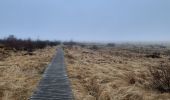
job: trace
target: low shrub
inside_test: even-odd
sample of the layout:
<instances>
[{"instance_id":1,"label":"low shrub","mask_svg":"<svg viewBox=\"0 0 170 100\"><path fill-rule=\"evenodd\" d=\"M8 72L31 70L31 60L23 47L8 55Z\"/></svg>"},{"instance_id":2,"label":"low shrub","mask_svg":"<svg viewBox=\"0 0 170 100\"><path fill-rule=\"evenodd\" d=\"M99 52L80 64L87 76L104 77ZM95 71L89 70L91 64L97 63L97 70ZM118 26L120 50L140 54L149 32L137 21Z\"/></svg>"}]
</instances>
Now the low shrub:
<instances>
[{"instance_id":1,"label":"low shrub","mask_svg":"<svg viewBox=\"0 0 170 100\"><path fill-rule=\"evenodd\" d=\"M165 55L170 56L170 50L166 50L168 51L165 51Z\"/></svg>"},{"instance_id":2,"label":"low shrub","mask_svg":"<svg viewBox=\"0 0 170 100\"><path fill-rule=\"evenodd\" d=\"M96 45L91 46L89 49L94 50L98 50L100 48Z\"/></svg>"},{"instance_id":3,"label":"low shrub","mask_svg":"<svg viewBox=\"0 0 170 100\"><path fill-rule=\"evenodd\" d=\"M157 52L154 52L154 53L146 55L147 58L161 58L161 54Z\"/></svg>"},{"instance_id":4,"label":"low shrub","mask_svg":"<svg viewBox=\"0 0 170 100\"><path fill-rule=\"evenodd\" d=\"M165 93L166 92L170 93L170 65L168 64L160 64L159 66L155 67L151 67L149 70L151 74L152 78L150 86L154 89L155 89L161 92L161 93Z\"/></svg>"}]
</instances>

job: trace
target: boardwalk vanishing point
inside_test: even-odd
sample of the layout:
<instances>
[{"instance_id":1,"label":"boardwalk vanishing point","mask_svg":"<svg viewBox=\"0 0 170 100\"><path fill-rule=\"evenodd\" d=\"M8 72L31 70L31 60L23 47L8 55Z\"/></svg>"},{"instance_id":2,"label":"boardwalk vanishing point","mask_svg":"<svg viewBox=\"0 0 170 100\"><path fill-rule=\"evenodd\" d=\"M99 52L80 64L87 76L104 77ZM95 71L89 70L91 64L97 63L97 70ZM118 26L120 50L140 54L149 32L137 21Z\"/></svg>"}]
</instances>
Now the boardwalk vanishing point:
<instances>
[{"instance_id":1,"label":"boardwalk vanishing point","mask_svg":"<svg viewBox=\"0 0 170 100\"><path fill-rule=\"evenodd\" d=\"M66 70L64 60L64 53L62 49L63 48L59 48L58 47L57 52L52 61L49 65L45 71L41 80L37 88L30 99L31 100L73 100L73 95L71 90L69 81Z\"/></svg>"}]
</instances>

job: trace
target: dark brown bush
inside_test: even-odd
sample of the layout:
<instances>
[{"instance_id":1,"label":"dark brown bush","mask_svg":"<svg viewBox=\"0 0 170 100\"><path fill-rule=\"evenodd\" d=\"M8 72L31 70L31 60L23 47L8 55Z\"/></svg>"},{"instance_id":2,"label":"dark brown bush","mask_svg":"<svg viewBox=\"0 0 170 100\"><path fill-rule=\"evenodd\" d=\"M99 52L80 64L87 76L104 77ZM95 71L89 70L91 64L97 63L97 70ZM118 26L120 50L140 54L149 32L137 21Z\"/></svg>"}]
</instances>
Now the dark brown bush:
<instances>
[{"instance_id":1,"label":"dark brown bush","mask_svg":"<svg viewBox=\"0 0 170 100\"><path fill-rule=\"evenodd\" d=\"M98 50L100 48L96 45L91 46L89 49L94 50Z\"/></svg>"},{"instance_id":2,"label":"dark brown bush","mask_svg":"<svg viewBox=\"0 0 170 100\"><path fill-rule=\"evenodd\" d=\"M170 65L168 64L160 64L159 66L155 67L151 67L149 70L151 74L152 78L150 86L154 89L155 89L161 92L161 93L168 92L169 94L170 90Z\"/></svg>"},{"instance_id":3,"label":"dark brown bush","mask_svg":"<svg viewBox=\"0 0 170 100\"><path fill-rule=\"evenodd\" d=\"M165 51L165 55L170 56L170 50L166 50L168 51Z\"/></svg>"},{"instance_id":4,"label":"dark brown bush","mask_svg":"<svg viewBox=\"0 0 170 100\"><path fill-rule=\"evenodd\" d=\"M157 52L154 52L154 53L146 55L147 58L161 58L161 54Z\"/></svg>"}]
</instances>

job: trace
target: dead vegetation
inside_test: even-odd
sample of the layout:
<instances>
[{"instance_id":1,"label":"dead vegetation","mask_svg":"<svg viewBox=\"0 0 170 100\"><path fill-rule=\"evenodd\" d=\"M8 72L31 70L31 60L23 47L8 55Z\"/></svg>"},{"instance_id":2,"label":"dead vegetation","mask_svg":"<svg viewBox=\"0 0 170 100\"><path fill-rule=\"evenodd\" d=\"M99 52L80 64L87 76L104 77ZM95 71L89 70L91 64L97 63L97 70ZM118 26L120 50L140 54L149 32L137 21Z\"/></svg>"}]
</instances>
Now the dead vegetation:
<instances>
[{"instance_id":1,"label":"dead vegetation","mask_svg":"<svg viewBox=\"0 0 170 100\"><path fill-rule=\"evenodd\" d=\"M28 100L28 99L32 94L38 83L41 78L41 76L49 62L50 62L52 57L56 51L56 47L47 47L43 49L37 49L34 51L33 51L31 55L26 51L14 52L16 51L10 50L5 50L1 48L0 55L0 78L0 100Z\"/></svg>"},{"instance_id":2,"label":"dead vegetation","mask_svg":"<svg viewBox=\"0 0 170 100\"><path fill-rule=\"evenodd\" d=\"M111 48L103 47L95 49L87 48L79 46L73 46L70 48L65 47L65 54L67 66L67 69L72 86L74 94L76 100L169 100L170 97L169 90L170 69L168 63L169 56L164 54L168 49L163 48L158 48L154 49L146 46L141 47L133 46L129 47L123 46L119 46ZM154 53L155 51L160 53L158 54ZM151 55L148 57L145 55Z\"/></svg>"},{"instance_id":3,"label":"dead vegetation","mask_svg":"<svg viewBox=\"0 0 170 100\"><path fill-rule=\"evenodd\" d=\"M161 58L161 54L157 52L154 52L154 53L147 55L146 56L146 57L151 58Z\"/></svg>"},{"instance_id":4,"label":"dead vegetation","mask_svg":"<svg viewBox=\"0 0 170 100\"><path fill-rule=\"evenodd\" d=\"M152 76L152 80L150 85L151 85L152 88L157 90L161 92L162 93L170 93L170 65L168 64L163 64L161 63L160 65L155 67L151 67L150 70Z\"/></svg>"},{"instance_id":5,"label":"dead vegetation","mask_svg":"<svg viewBox=\"0 0 170 100\"><path fill-rule=\"evenodd\" d=\"M24 39L19 39L12 35L8 37L3 39L0 39L0 85L0 100L28 100L28 99L31 95L39 81L47 65L51 59L55 52L56 47L52 47L61 43L58 41L51 41Z\"/></svg>"}]
</instances>

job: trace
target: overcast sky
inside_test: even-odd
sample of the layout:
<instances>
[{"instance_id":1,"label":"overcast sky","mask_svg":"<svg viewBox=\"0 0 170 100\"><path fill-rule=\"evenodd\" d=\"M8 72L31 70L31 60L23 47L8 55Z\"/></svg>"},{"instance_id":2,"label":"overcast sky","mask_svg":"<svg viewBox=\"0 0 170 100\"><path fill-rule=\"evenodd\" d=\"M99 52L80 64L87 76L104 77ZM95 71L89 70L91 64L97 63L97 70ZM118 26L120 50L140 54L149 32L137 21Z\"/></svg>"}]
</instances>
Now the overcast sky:
<instances>
[{"instance_id":1,"label":"overcast sky","mask_svg":"<svg viewBox=\"0 0 170 100\"><path fill-rule=\"evenodd\" d=\"M5 37L10 34L13 34L21 38L35 38L57 40L67 40L90 41L170 41L170 0L0 0L0 37Z\"/></svg>"}]
</instances>

